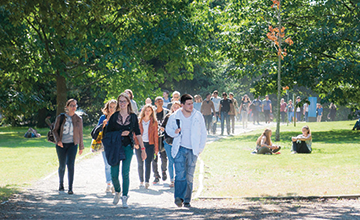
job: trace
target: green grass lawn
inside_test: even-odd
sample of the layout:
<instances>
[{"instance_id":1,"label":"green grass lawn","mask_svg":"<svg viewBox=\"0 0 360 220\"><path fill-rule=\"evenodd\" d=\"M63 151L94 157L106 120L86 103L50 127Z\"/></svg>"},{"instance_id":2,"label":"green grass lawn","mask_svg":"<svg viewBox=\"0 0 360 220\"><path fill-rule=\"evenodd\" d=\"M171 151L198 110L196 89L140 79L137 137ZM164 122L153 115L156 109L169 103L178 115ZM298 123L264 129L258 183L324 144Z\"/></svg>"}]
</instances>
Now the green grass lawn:
<instances>
[{"instance_id":1,"label":"green grass lawn","mask_svg":"<svg viewBox=\"0 0 360 220\"><path fill-rule=\"evenodd\" d=\"M255 155L251 154L255 146L256 141L263 129L235 137L223 139L217 142L207 145L201 156L205 163L205 169L204 190L200 196L230 196L234 197L289 196L331 195L348 194L360 194L360 176L358 172L360 168L360 132L351 130L356 121L342 121L338 122L307 123L311 130L313 138L313 152L309 154L290 154L291 145L291 137L301 133L301 128L306 123L298 123L297 127L284 125L281 126L281 140L277 144L282 146L281 155ZM275 128L271 128L273 132L272 141L275 141Z\"/></svg>"},{"instance_id":2,"label":"green grass lawn","mask_svg":"<svg viewBox=\"0 0 360 220\"><path fill-rule=\"evenodd\" d=\"M36 130L43 136L39 138L24 138L23 136L27 130L27 128L0 127L0 201L4 200L22 187L26 186L56 170L58 166L57 154L56 153L55 144L47 142L46 136L49 129L40 129ZM91 139L90 134L91 128L84 128L84 143L85 147L84 154L89 152L89 148Z\"/></svg>"}]
</instances>

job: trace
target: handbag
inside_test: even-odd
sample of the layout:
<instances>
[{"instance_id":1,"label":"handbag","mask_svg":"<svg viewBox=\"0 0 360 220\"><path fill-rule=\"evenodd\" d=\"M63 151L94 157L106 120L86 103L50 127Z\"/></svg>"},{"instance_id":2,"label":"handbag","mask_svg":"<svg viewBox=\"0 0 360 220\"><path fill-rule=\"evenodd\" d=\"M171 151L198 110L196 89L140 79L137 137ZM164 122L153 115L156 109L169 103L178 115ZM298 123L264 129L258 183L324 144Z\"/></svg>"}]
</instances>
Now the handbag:
<instances>
[{"instance_id":1,"label":"handbag","mask_svg":"<svg viewBox=\"0 0 360 220\"><path fill-rule=\"evenodd\" d=\"M98 137L99 133L103 131L103 125L102 123L96 126L92 129L91 134L92 139L96 140Z\"/></svg>"},{"instance_id":2,"label":"handbag","mask_svg":"<svg viewBox=\"0 0 360 220\"><path fill-rule=\"evenodd\" d=\"M103 150L104 147L101 140L102 140L103 133L101 130L98 135L97 139L92 139L91 145L90 147L92 152L96 152L102 150Z\"/></svg>"},{"instance_id":3,"label":"handbag","mask_svg":"<svg viewBox=\"0 0 360 220\"><path fill-rule=\"evenodd\" d=\"M56 144L55 138L53 132L54 124L52 124L50 130L47 135L47 141L52 143ZM63 114L60 114L60 127L61 126L65 118L65 114L61 113ZM58 133L60 133L60 128L59 126L59 130Z\"/></svg>"}]
</instances>

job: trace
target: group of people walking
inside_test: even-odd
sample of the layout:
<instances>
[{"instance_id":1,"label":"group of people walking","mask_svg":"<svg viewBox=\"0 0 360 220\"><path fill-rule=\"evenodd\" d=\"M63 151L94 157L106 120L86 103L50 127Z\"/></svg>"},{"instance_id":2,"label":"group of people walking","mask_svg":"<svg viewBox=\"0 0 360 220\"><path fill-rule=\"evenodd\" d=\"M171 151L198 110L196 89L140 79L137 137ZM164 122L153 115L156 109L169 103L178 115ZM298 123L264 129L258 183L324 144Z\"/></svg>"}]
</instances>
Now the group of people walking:
<instances>
[{"instance_id":1,"label":"group of people walking","mask_svg":"<svg viewBox=\"0 0 360 220\"><path fill-rule=\"evenodd\" d=\"M132 91L127 90L118 96L117 100L109 100L102 110L103 115L99 118L98 127L103 130L98 134L102 136L102 154L105 166L106 192L114 193L113 205L117 205L121 199L123 208L128 208L129 188L130 182L129 177L131 160L134 153L137 159L140 188L150 188L150 175L152 166L155 179L152 184L157 184L162 176L164 182L167 178L166 171L169 170L170 186L175 188L174 197L175 204L180 207L190 207L194 175L197 158L205 147L207 134L204 117L200 112L194 109L193 97L187 93L181 96L177 92L175 98L169 102L162 97L156 97L154 106L150 103L143 106L138 116L133 110ZM65 114L60 114L56 119L53 131L55 135L57 153L59 161L59 191L64 191L64 175L66 165L68 169L68 194L73 194L74 165L77 149L81 155L84 148L82 131L83 127L81 117L74 113L77 109L77 100L69 99L65 107ZM161 176L156 167L159 154L161 159ZM120 166L121 167L122 185L119 180ZM163 107L165 102L170 110Z\"/></svg>"},{"instance_id":2,"label":"group of people walking","mask_svg":"<svg viewBox=\"0 0 360 220\"><path fill-rule=\"evenodd\" d=\"M309 105L307 102L301 103L301 98L298 96L296 99L295 103L290 99L287 104L282 97L280 104L280 113L282 122L285 123L286 118L286 114L287 116L288 122L290 123L294 121L301 121L302 116L303 117L303 121L308 122L309 120ZM317 122L321 122L323 114L323 107L320 103L316 103L316 120ZM335 119L336 113L336 105L333 103L331 103L329 109L328 119L332 121L336 120Z\"/></svg>"},{"instance_id":3,"label":"group of people walking","mask_svg":"<svg viewBox=\"0 0 360 220\"><path fill-rule=\"evenodd\" d=\"M139 188L149 189L150 185L151 167L154 174L154 180L152 184L157 184L161 180L166 181L168 170L170 182L169 186L174 188L174 201L177 206L190 207L191 196L193 184L193 177L198 156L204 149L206 142L207 134L215 133L218 120L221 120L221 136L224 132L224 123L226 122L227 134L234 133L235 116L242 115L243 129L247 127L249 111L252 111L254 123L259 123L259 113L263 112L267 123L269 122L272 109L271 101L267 95L262 102L259 97L252 101L247 95L243 96L242 100L238 103L233 94L224 92L221 99L216 89L212 94L208 93L203 101L200 95L195 95L195 99L189 94L182 95L176 91L172 93L172 98L169 97L169 92L165 91L162 97L156 97L153 106L150 100L138 110L132 91L127 89L118 96L117 100L112 99L105 104L98 122L98 127L103 131L98 134L102 142L101 149L105 167L106 193L114 193L113 204L117 204L121 199L123 208L128 208L129 188L130 182L129 177L132 155L136 155L138 166ZM56 150L59 162L59 191L64 191L64 175L66 165L68 169L68 194L73 194L74 164L77 150L81 155L84 149L83 138L83 125L81 117L74 113L78 108L76 99L69 99L65 106L65 113L57 116L54 126L53 131L56 142ZM277 154L282 147L272 144L271 139L272 133L270 129L266 129L256 142L256 151L260 154ZM300 153L311 153L311 133L308 127L304 126L302 135L292 138L293 144L293 152ZM289 113L293 108L291 101L287 104L282 100L282 104ZM158 169L158 157L161 162L161 173ZM119 180L120 166L121 168L122 184Z\"/></svg>"}]
</instances>

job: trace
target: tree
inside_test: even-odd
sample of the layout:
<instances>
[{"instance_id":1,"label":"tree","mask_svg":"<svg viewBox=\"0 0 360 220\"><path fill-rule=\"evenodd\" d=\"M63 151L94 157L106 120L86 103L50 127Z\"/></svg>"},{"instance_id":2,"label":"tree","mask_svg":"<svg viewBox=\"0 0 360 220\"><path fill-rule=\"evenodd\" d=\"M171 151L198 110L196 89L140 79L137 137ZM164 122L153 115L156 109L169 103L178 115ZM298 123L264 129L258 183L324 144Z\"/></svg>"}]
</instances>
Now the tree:
<instances>
[{"instance_id":1,"label":"tree","mask_svg":"<svg viewBox=\"0 0 360 220\"><path fill-rule=\"evenodd\" d=\"M287 33L292 39L294 44L286 49L289 55L285 57L282 63L283 69L281 76L281 85L288 85L291 89L301 86L311 89L321 95L324 101L332 101L339 104L354 104L359 102L359 91L360 76L358 72L360 63L359 44L360 40L359 36L360 28L359 18L360 6L352 0L309 1L297 0L283 2L281 10L282 22L287 28ZM257 94L276 93L276 55L276 49L271 47L265 36L267 27L274 22L274 12L268 10L268 4L263 1L248 1L230 3L227 8L228 14L227 23L223 23L221 39L224 53L238 65L237 75L255 75L261 77L253 86Z\"/></svg>"},{"instance_id":2,"label":"tree","mask_svg":"<svg viewBox=\"0 0 360 220\"><path fill-rule=\"evenodd\" d=\"M4 68L0 70L5 74L6 79L17 78L22 80L16 91L30 88L22 86L22 82L29 79L37 84L42 84L52 82L56 84L54 93L49 93L56 97L57 114L63 111L63 107L69 94L78 94L90 87L95 91L106 91L108 97L114 97L127 88L136 89L140 98L146 92L152 91L167 77L179 79L190 78L194 63L201 63L209 54L207 48L202 46L208 37L209 28L201 19L207 19L208 13L202 13L201 10L207 10L206 4L195 2L168 0L170 1L113 1L109 0L97 1L86 0L82 1L60 2L51 0L44 3L38 0L30 1L15 0L2 2L1 9L8 18L8 25L19 28L13 35L9 35L9 29L1 27L1 36L8 36L9 40L5 42L1 50L4 57L13 62L4 62ZM157 69L150 63L154 58L166 63L163 68ZM29 89L35 90L36 86ZM179 73L179 69L185 70Z\"/></svg>"}]
</instances>

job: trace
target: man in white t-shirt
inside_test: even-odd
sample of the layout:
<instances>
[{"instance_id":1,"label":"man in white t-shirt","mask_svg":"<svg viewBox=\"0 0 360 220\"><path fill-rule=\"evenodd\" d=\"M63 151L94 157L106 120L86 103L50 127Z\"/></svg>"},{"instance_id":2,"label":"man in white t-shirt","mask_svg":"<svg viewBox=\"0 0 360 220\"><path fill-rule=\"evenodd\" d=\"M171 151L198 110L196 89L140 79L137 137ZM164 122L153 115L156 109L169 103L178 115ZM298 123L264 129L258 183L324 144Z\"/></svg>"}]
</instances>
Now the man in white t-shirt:
<instances>
[{"instance_id":1,"label":"man in white t-shirt","mask_svg":"<svg viewBox=\"0 0 360 220\"><path fill-rule=\"evenodd\" d=\"M188 94L181 95L181 101L182 108L178 110L169 117L166 127L166 132L169 136L174 138L171 151L171 155L174 159L175 169L175 188L174 192L175 204L179 207L190 207L191 196L193 187L193 180L197 159L199 155L203 150L206 144L207 132L204 119L201 113L193 109L193 97Z\"/></svg>"},{"instance_id":2,"label":"man in white t-shirt","mask_svg":"<svg viewBox=\"0 0 360 220\"><path fill-rule=\"evenodd\" d=\"M219 110L221 98L219 97L218 96L218 92L216 89L213 93L213 97L211 99L214 104L215 109L215 113L214 111L213 113L216 119L213 124L212 133L214 134L216 133L217 123L219 119L220 114Z\"/></svg>"}]
</instances>

